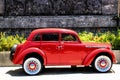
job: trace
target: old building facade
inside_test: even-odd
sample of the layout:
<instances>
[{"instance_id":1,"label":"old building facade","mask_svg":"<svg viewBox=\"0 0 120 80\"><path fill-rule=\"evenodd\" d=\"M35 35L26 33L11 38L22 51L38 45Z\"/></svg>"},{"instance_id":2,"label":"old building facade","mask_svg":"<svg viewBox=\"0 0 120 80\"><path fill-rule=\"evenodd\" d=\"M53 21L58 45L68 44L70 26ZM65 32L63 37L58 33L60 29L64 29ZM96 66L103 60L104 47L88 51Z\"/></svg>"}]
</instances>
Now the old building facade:
<instances>
[{"instance_id":1,"label":"old building facade","mask_svg":"<svg viewBox=\"0 0 120 80\"><path fill-rule=\"evenodd\" d=\"M89 30L94 32L99 29L104 31L105 30L115 30L116 28L116 20L114 20L114 17L117 16L118 12L118 0L0 0L0 30L9 34L16 34L16 33L20 34L22 33L27 34L32 30L36 28L56 27L69 28L70 28L81 31L82 30Z\"/></svg>"}]
</instances>

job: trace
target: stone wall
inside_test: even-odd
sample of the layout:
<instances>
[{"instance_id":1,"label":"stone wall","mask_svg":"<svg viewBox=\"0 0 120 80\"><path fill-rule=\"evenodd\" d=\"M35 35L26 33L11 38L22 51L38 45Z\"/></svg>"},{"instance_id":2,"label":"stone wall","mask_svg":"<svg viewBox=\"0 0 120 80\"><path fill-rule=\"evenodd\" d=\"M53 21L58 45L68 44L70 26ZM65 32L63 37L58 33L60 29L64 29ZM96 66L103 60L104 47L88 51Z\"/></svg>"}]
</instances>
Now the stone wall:
<instances>
[{"instance_id":1,"label":"stone wall","mask_svg":"<svg viewBox=\"0 0 120 80\"><path fill-rule=\"evenodd\" d=\"M42 28L47 27L65 27L63 28L68 27L112 27L116 26L114 19L113 21L113 17L112 15L108 16L97 16L93 15L89 16L85 15L87 16L25 16L11 17L3 18L5 17L0 17L0 28L35 28L44 27Z\"/></svg>"},{"instance_id":2,"label":"stone wall","mask_svg":"<svg viewBox=\"0 0 120 80\"><path fill-rule=\"evenodd\" d=\"M0 17L0 29L1 31L5 31L6 32L5 30L7 29L8 31L7 33L11 34L15 34L15 33L19 34L20 33L29 34L30 31L36 28L45 28L52 27L59 28L57 27L65 28L69 28L74 29L78 31L81 31L78 29L83 28L98 28L100 29L101 27L108 28L106 27L113 28L116 26L116 22L112 19L113 17L112 15L108 16L94 16L96 15L92 16L92 15L90 16L21 16L13 17L9 17L3 18L5 17ZM95 30L97 29L92 29ZM91 29L90 31L92 31ZM95 32L94 30L93 32Z\"/></svg>"},{"instance_id":3,"label":"stone wall","mask_svg":"<svg viewBox=\"0 0 120 80\"><path fill-rule=\"evenodd\" d=\"M95 14L99 15L112 14L116 14L117 12L117 0L5 0L5 2L6 10L5 8L6 15L14 15L12 16L19 15L82 15L80 14L85 15L85 14L88 15L88 14L91 15Z\"/></svg>"},{"instance_id":4,"label":"stone wall","mask_svg":"<svg viewBox=\"0 0 120 80\"><path fill-rule=\"evenodd\" d=\"M25 33L25 34L27 33L34 29L39 28L55 27L68 28L76 29L77 31L81 29L82 28L83 30L88 28L91 30L96 29L94 30L98 29L107 28L105 29L111 28L115 29L116 27L116 21L112 18L117 15L118 0L0 0L0 31L4 31L8 33L13 34L20 33L18 34ZM15 31L14 33L12 32Z\"/></svg>"},{"instance_id":5,"label":"stone wall","mask_svg":"<svg viewBox=\"0 0 120 80\"><path fill-rule=\"evenodd\" d=\"M4 1L2 0L0 0L0 15L3 15L4 11Z\"/></svg>"}]
</instances>

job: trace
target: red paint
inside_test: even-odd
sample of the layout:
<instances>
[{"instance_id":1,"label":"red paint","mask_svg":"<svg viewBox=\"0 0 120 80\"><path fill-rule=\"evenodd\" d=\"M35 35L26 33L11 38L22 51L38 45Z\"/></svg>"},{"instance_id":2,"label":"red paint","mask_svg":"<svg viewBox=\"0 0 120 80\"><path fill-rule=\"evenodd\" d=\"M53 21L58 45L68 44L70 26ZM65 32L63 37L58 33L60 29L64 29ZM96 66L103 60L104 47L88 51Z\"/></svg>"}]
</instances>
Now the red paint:
<instances>
[{"instance_id":1,"label":"red paint","mask_svg":"<svg viewBox=\"0 0 120 80\"><path fill-rule=\"evenodd\" d=\"M49 28L45 29L38 29L31 32L31 33L24 44L22 44L18 45L15 51L14 55L12 59L12 62L15 64L23 64L23 62L26 56L27 55L34 52L35 53L36 53L43 58L44 62L44 65L82 65L89 66L97 55L102 53L103 51L105 54L109 54L112 58L112 62L115 63L116 61L116 59L114 53L110 50L111 46L112 45L107 44L97 43L83 43L80 39L77 33L71 30L66 29L52 28ZM56 41L43 41L43 34L45 34L46 33L50 34L53 33L58 34L58 40ZM68 34L72 35L75 40L76 41L62 41L63 35L64 34ZM40 34L40 40L38 41L33 41L34 37L38 34ZM71 37L70 35L69 37Z\"/></svg>"}]
</instances>

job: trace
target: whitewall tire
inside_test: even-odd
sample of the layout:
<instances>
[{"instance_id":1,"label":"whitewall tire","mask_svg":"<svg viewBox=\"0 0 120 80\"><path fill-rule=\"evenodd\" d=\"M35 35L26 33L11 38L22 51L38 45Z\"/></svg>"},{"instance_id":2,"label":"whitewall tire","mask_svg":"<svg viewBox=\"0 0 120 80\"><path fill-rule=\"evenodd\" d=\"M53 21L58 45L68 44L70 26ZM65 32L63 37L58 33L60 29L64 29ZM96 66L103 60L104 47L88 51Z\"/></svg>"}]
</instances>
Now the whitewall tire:
<instances>
[{"instance_id":1,"label":"whitewall tire","mask_svg":"<svg viewBox=\"0 0 120 80\"><path fill-rule=\"evenodd\" d=\"M111 67L112 67L112 63L111 59L107 56L103 55L98 56L94 61L94 64L93 65L95 69L99 72L105 73L106 72L110 71Z\"/></svg>"},{"instance_id":2,"label":"whitewall tire","mask_svg":"<svg viewBox=\"0 0 120 80\"><path fill-rule=\"evenodd\" d=\"M42 72L43 65L39 59L34 57L29 57L31 58L28 58L24 61L23 68L26 74L27 73L29 75L35 75L39 73L41 70Z\"/></svg>"}]
</instances>

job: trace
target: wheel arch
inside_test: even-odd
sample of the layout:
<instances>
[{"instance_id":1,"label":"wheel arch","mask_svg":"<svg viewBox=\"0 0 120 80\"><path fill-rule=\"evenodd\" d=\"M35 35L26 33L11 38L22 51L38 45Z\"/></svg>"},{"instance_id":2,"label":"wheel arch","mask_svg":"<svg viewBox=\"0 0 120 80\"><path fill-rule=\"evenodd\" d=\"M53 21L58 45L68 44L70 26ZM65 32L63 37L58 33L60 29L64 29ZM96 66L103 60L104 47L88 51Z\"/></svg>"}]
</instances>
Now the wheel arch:
<instances>
[{"instance_id":1,"label":"wheel arch","mask_svg":"<svg viewBox=\"0 0 120 80\"><path fill-rule=\"evenodd\" d=\"M44 60L42 56L35 52L30 52L32 53L29 53L24 57L23 62L27 59L31 57L34 57L39 59L40 61L41 59L42 64L44 64Z\"/></svg>"},{"instance_id":2,"label":"wheel arch","mask_svg":"<svg viewBox=\"0 0 120 80\"><path fill-rule=\"evenodd\" d=\"M101 52L95 56L90 65L94 65L93 64L96 58L102 55L107 56L109 57L112 62L113 62L112 56L107 52Z\"/></svg>"},{"instance_id":3,"label":"wheel arch","mask_svg":"<svg viewBox=\"0 0 120 80\"><path fill-rule=\"evenodd\" d=\"M109 57L111 60L113 64L114 62L115 64L116 60L115 56L113 52L107 49L100 49L96 50L92 52L83 60L82 65L88 66L92 64L93 61L94 63L94 61L97 57L101 55L105 55Z\"/></svg>"},{"instance_id":4,"label":"wheel arch","mask_svg":"<svg viewBox=\"0 0 120 80\"><path fill-rule=\"evenodd\" d=\"M19 53L19 56L18 54L14 60L14 63L17 64L23 64L23 61L26 59L24 58L35 56L33 57L37 57L41 59L42 60L43 60L45 66L46 62L46 57L45 53L41 50L37 48L29 48L23 51L24 52Z\"/></svg>"}]
</instances>

